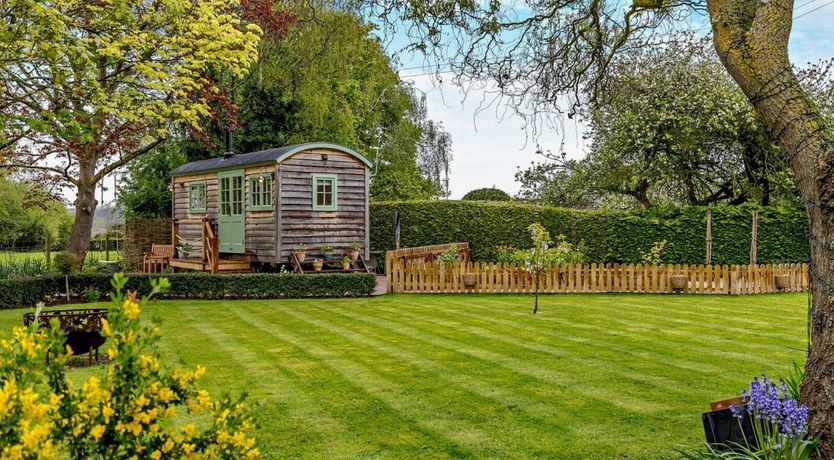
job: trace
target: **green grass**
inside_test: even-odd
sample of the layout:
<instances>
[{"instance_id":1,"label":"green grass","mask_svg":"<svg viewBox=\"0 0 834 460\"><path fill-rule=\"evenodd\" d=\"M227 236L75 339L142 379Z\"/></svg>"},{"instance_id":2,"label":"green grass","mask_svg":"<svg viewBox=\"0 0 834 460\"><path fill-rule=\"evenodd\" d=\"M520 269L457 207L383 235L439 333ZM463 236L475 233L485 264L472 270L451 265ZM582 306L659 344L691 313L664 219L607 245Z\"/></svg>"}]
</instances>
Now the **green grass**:
<instances>
[{"instance_id":1,"label":"green grass","mask_svg":"<svg viewBox=\"0 0 834 460\"><path fill-rule=\"evenodd\" d=\"M564 295L543 297L540 315L530 315L532 296L395 295L364 299L231 301L164 301L146 307L145 313L162 318L162 352L170 364L205 365L208 371L203 383L214 393L247 391L257 415L259 444L265 458L675 458L677 449L698 447L704 438L700 415L712 400L732 397L757 374L779 375L804 354L806 294L780 294L756 296ZM0 312L0 331L20 322L21 310ZM79 378L97 370L73 370Z\"/></svg>"},{"instance_id":2,"label":"green grass","mask_svg":"<svg viewBox=\"0 0 834 460\"><path fill-rule=\"evenodd\" d=\"M22 252L6 251L0 251L0 265L7 261L18 262L29 259L45 260L45 254L41 251ZM93 260L105 260L106 251L89 251L86 257ZM121 251L110 251L110 260L121 259ZM59 251L53 251L53 255Z\"/></svg>"}]
</instances>

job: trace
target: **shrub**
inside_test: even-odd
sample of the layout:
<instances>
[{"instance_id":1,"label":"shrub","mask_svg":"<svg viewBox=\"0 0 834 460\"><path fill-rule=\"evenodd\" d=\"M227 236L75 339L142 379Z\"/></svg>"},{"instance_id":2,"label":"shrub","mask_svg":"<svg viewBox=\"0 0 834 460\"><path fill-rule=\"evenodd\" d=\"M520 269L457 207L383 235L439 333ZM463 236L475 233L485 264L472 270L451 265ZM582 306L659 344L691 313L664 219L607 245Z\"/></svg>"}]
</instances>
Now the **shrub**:
<instances>
[{"instance_id":1,"label":"shrub","mask_svg":"<svg viewBox=\"0 0 834 460\"><path fill-rule=\"evenodd\" d=\"M475 261L496 261L500 245L523 249L531 246L526 229L532 223L539 222L553 235L564 235L569 242L582 243L586 261L612 263L641 263L641 251L652 247L655 242L665 240L671 243L662 255L665 263L705 263L706 207L667 208L631 211L603 210L577 210L509 202L440 201L412 201L408 202L375 202L371 204L371 249L376 252L395 249L395 215L399 212L401 223L401 243L404 248L460 241L468 241ZM808 261L807 220L804 210L744 205L712 208L713 264L743 264L749 262L752 211L759 210L758 263L777 263L804 262Z\"/></svg>"},{"instance_id":2,"label":"shrub","mask_svg":"<svg viewBox=\"0 0 834 460\"><path fill-rule=\"evenodd\" d=\"M464 195L462 200L469 201L510 201L512 198L505 192L494 187L482 188L473 190Z\"/></svg>"},{"instance_id":3,"label":"shrub","mask_svg":"<svg viewBox=\"0 0 834 460\"><path fill-rule=\"evenodd\" d=\"M107 320L102 320L102 333L108 340L107 356L111 359L106 372L90 377L82 385L71 385L65 370L69 351L64 345L64 337L56 324L50 331L38 330L36 325L14 328L13 339L0 341L0 399L4 404L0 415L0 447L3 458L52 458L57 455L74 459L180 458L252 458L259 454L249 433L253 427L242 400L225 397L216 401L195 385L205 371L201 366L195 370L169 369L161 364L158 348L159 329L140 322L140 303L135 296L123 294L127 279L118 274L113 280L113 304ZM149 296L164 290L168 283L163 278L151 284Z\"/></svg>"},{"instance_id":4,"label":"shrub","mask_svg":"<svg viewBox=\"0 0 834 460\"><path fill-rule=\"evenodd\" d=\"M315 275L303 275L287 273L226 274L176 273L166 275L172 287L171 292L160 294L160 298L205 299L250 299L363 296L372 293L376 282L374 274L358 273L339 273ZM0 308L31 306L39 302L53 302L62 300L66 294L65 276L48 275L43 277L0 280ZM88 273L84 274L71 274L68 278L70 297L83 302L83 292L87 290L110 291L110 277L105 274ZM149 292L148 281L160 276L148 274L133 274L127 284L127 288L143 294Z\"/></svg>"},{"instance_id":5,"label":"shrub","mask_svg":"<svg viewBox=\"0 0 834 460\"><path fill-rule=\"evenodd\" d=\"M54 255L52 262L54 270L59 273L65 275L70 274L78 270L79 264L78 258L74 254L66 252L61 252Z\"/></svg>"}]
</instances>

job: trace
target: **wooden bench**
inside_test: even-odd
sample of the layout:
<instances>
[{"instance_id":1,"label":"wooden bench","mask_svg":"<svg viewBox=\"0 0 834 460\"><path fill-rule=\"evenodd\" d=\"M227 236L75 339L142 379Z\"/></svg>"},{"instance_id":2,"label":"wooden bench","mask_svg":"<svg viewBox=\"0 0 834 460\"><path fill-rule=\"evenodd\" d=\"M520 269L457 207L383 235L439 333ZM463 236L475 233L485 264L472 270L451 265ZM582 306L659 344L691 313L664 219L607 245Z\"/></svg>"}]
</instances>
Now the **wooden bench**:
<instances>
[{"instance_id":1,"label":"wooden bench","mask_svg":"<svg viewBox=\"0 0 834 460\"><path fill-rule=\"evenodd\" d=\"M173 258L174 252L174 245L163 245L153 244L150 253L144 253L142 271L145 273L160 273L170 265L170 259Z\"/></svg>"}]
</instances>

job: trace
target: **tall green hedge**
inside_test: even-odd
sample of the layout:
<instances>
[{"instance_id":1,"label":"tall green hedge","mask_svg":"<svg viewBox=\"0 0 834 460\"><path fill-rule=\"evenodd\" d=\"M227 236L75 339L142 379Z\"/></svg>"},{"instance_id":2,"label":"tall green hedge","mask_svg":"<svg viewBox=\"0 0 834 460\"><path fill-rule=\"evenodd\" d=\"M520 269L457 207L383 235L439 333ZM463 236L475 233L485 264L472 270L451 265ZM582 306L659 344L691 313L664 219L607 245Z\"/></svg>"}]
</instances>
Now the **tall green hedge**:
<instances>
[{"instance_id":1,"label":"tall green hedge","mask_svg":"<svg viewBox=\"0 0 834 460\"><path fill-rule=\"evenodd\" d=\"M399 211L401 222L401 242L403 246L418 246L459 241L469 242L475 260L496 260L498 245L511 245L518 248L528 247L530 243L526 227L533 222L540 222L554 235L565 235L570 243L584 242L588 261L611 263L635 263L641 261L641 251L647 251L654 243L665 239L671 243L663 258L664 263L705 263L706 207L669 208L633 211L595 210L588 211L503 202L441 201L412 201L408 202L376 202L371 204L371 249L377 251L392 250L395 245L395 214ZM808 257L807 219L803 210L743 205L712 208L713 264L743 264L749 262L752 211L759 210L758 243L758 263L806 262Z\"/></svg>"},{"instance_id":2,"label":"tall green hedge","mask_svg":"<svg viewBox=\"0 0 834 460\"><path fill-rule=\"evenodd\" d=\"M164 275L130 274L126 289L138 291L142 295L150 290L149 279L164 276L170 280L171 290L161 298L209 299L256 299L363 296L372 293L376 283L375 274L358 273L306 275L269 273L253 274L227 274L178 273ZM42 277L23 278L0 280L0 308L30 307L39 302L59 302L65 300L66 282L64 275L50 275ZM111 276L104 274L77 274L68 276L70 296L73 301L82 301L84 291L93 289L99 292L103 301L112 289L110 284Z\"/></svg>"}]
</instances>

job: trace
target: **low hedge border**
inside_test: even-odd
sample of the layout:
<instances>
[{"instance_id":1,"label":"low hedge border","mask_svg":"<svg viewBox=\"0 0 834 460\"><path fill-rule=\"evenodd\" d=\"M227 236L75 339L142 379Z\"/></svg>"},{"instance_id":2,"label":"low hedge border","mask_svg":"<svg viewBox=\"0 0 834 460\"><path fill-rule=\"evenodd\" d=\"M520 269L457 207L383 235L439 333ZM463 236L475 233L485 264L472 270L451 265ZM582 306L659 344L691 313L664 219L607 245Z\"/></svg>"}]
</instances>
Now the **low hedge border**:
<instances>
[{"instance_id":1,"label":"low hedge border","mask_svg":"<svg viewBox=\"0 0 834 460\"><path fill-rule=\"evenodd\" d=\"M376 282L375 275L363 273L306 275L279 273L227 274L218 275L195 273L175 273L162 275L152 274L129 274L129 280L126 288L144 294L150 291L149 279L163 277L170 279L171 290L159 298L180 299L265 299L327 297L352 297L367 296L373 292ZM64 275L51 275L39 277L0 280L0 308L32 307L38 302L57 303L66 302L66 287L68 282L71 302L83 302L85 291L97 290L105 301L112 288L110 283L112 276L105 274L72 274L66 280Z\"/></svg>"}]
</instances>

